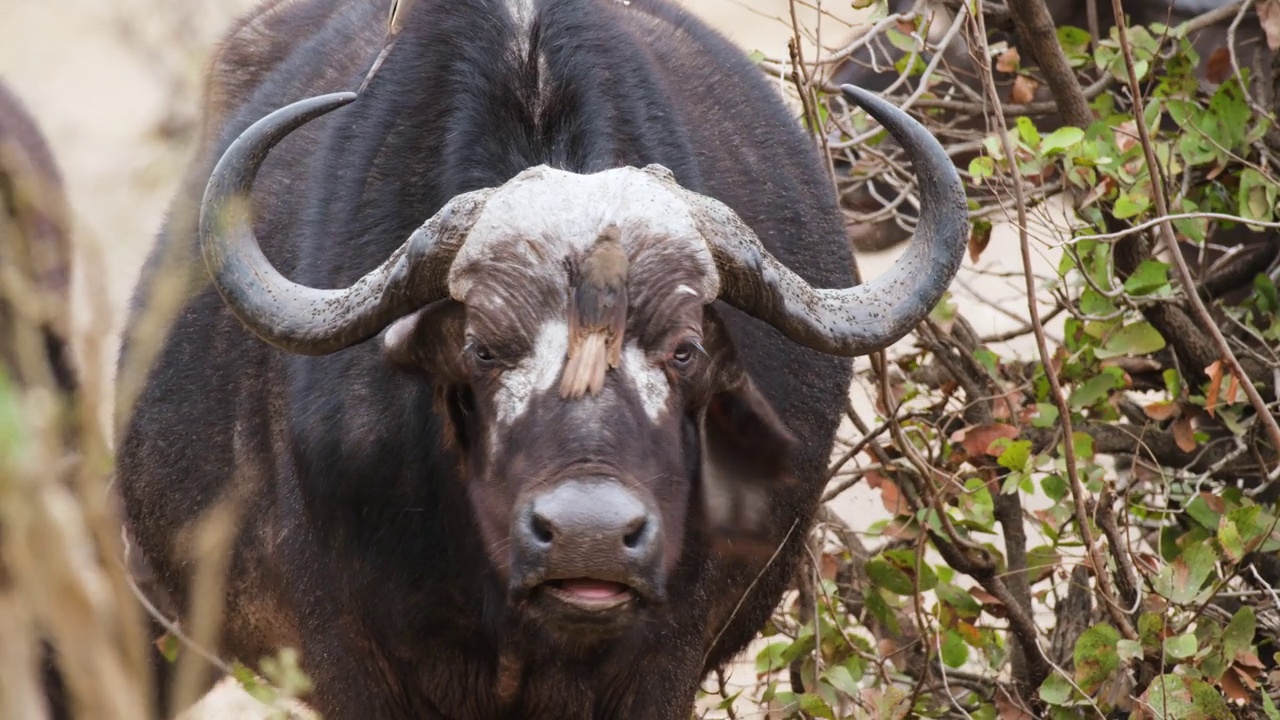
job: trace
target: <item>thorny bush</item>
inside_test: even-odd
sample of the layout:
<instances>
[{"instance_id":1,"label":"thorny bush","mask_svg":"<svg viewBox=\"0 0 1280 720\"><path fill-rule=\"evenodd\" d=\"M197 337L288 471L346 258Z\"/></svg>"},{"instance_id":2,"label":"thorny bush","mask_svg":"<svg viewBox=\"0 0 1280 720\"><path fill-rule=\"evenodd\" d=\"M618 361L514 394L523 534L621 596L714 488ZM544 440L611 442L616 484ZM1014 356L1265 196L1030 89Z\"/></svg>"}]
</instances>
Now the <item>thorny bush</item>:
<instances>
[{"instance_id":1,"label":"thorny bush","mask_svg":"<svg viewBox=\"0 0 1280 720\"><path fill-rule=\"evenodd\" d=\"M782 717L1161 718L1280 718L1275 697L1280 688L1280 533L1276 528L1280 475L1275 428L1280 359L1276 133L1271 69L1242 66L1225 48L1201 58L1186 37L1191 24L1117 28L1095 39L1086 28L1060 26L1040 48L987 40L985 19L1009 10L982 1L937 3L961 14L973 67L925 62L938 55L939 16L924 11L890 16L880 1L866 21L870 38L902 51L896 68L924 88L893 95L960 155L970 148L981 151L959 169L971 189L971 266L1028 241L1017 220L1059 194L1072 221L1049 240L1030 240L1057 271L1034 279L1038 318L999 336L981 338L967 318L994 312L1026 318L1031 308L948 296L908 342L862 374L874 397L874 422L849 409L855 440L838 449L828 501L859 483L886 508L886 519L856 532L827 507L811 539L810 561L758 644L754 685L706 684L707 715L740 717L748 704L762 703ZM835 91L824 73L852 46L806 61L799 26L787 60L755 56L764 71L790 83L816 139L830 151L841 191L875 179L909 193L909 168L862 114L830 112ZM985 84L972 81L975 66L1026 94L1047 83L1043 72L1028 59L1060 52L1075 75L1069 85L1106 88L1089 101L1092 119L1082 127L1015 112L1002 122ZM1280 2L1231 2L1224 23L1263 25L1267 38L1280 38ZM1160 240L1162 207L1195 279L1190 287ZM1013 240L992 239L993 223L1014 222ZM1207 310L1229 353L1198 317L1197 302ZM1194 75L1210 62L1207 88ZM854 137L873 150L853 156ZM1255 247L1221 247L1242 236ZM1109 0L1098 0L1097 13L1113 13ZM877 219L850 211L850 224ZM966 101L983 116L962 117ZM956 89L965 82L983 101ZM1212 249L1216 263L1195 262Z\"/></svg>"}]
</instances>

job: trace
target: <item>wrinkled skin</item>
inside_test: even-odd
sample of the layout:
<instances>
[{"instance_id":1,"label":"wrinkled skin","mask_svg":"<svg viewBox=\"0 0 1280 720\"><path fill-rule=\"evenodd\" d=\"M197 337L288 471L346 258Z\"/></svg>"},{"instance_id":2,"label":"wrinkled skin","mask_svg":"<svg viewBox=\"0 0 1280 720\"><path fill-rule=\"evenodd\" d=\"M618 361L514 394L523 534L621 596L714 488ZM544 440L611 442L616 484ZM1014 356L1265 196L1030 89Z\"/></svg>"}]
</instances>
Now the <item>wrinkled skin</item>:
<instances>
[{"instance_id":1,"label":"wrinkled skin","mask_svg":"<svg viewBox=\"0 0 1280 720\"><path fill-rule=\"evenodd\" d=\"M687 717L699 678L747 646L786 588L824 482L824 468L845 403L852 363L794 345L766 325L679 287L700 288L678 246L630 242L626 330L620 365L609 370L599 391L568 402L557 393L563 361L539 364L539 348L561 344L577 253L538 262L497 253L466 297L431 304L365 343L322 357L287 355L251 336L204 281L194 242L197 202L218 155L252 122L296 98L356 87L381 46L386 6L318 0L268 3L232 29L210 68L205 137L140 281L128 338L161 279L185 278L193 291L176 317L119 442L119 479L132 535L175 607L188 610L194 561L185 550L193 523L225 497L245 508L228 579L223 653L251 662L283 645L299 648L318 691L311 699L326 718ZM254 189L255 229L266 256L288 277L313 287L344 287L382 261L425 219L458 194L496 186L539 163L588 174L620 165L662 164L688 189L714 196L734 209L778 259L817 287L848 287L854 278L835 199L813 148L769 84L739 50L681 11L655 0L537 2L540 33L530 44L545 65L527 62L503 3L418 1L393 52L359 101L296 130L269 154ZM572 538L579 506L554 492L567 487L585 498L605 487L610 507L640 506L650 533L615 556L539 546L539 530L519 522L544 507ZM734 478L733 498L716 515L704 500L725 477ZM125 343L122 369L142 350ZM597 582L566 585L566 573Z\"/></svg>"}]
</instances>

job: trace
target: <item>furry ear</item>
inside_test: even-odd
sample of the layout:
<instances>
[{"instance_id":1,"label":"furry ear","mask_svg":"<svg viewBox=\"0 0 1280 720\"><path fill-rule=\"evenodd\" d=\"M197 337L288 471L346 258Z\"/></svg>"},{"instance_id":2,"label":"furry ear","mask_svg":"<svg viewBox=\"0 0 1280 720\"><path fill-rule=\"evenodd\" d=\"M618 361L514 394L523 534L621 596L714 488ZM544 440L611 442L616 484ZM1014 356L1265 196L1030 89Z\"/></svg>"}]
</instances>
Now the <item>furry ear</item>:
<instances>
[{"instance_id":1,"label":"furry ear","mask_svg":"<svg viewBox=\"0 0 1280 720\"><path fill-rule=\"evenodd\" d=\"M701 483L708 530L714 548L722 554L770 556L781 541L786 528L780 528L776 511L781 495L794 485L790 459L796 440L748 377L743 373L730 387L719 390L710 398L700 423L701 448Z\"/></svg>"},{"instance_id":2,"label":"furry ear","mask_svg":"<svg viewBox=\"0 0 1280 720\"><path fill-rule=\"evenodd\" d=\"M383 349L388 359L395 365L408 370L429 371L437 377L452 379L465 376L460 353L465 320L465 306L450 299L429 305L395 321L382 332Z\"/></svg>"}]
</instances>

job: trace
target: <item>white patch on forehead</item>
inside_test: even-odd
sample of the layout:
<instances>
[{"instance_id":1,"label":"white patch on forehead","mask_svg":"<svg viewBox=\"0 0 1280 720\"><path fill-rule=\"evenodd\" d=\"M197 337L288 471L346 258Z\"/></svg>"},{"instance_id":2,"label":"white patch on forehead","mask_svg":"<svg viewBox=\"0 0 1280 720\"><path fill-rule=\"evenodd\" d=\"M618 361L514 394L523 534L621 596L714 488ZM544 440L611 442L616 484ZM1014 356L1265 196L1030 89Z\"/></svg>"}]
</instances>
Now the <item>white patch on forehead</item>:
<instances>
[{"instance_id":1,"label":"white patch on forehead","mask_svg":"<svg viewBox=\"0 0 1280 720\"><path fill-rule=\"evenodd\" d=\"M622 369L638 395L646 414L652 422L657 422L666 410L670 389L668 378L659 368L649 362L644 351L634 342L629 342L624 345L622 356Z\"/></svg>"},{"instance_id":2,"label":"white patch on forehead","mask_svg":"<svg viewBox=\"0 0 1280 720\"><path fill-rule=\"evenodd\" d=\"M511 369L501 374L495 397L495 409L499 423L510 424L523 415L534 397L551 389L559 375L566 358L568 346L568 326L564 320L550 320L543 324L535 337L532 352Z\"/></svg>"},{"instance_id":3,"label":"white patch on forehead","mask_svg":"<svg viewBox=\"0 0 1280 720\"><path fill-rule=\"evenodd\" d=\"M697 296L699 295L699 291L687 285L681 284L677 286L676 291L677 293Z\"/></svg>"},{"instance_id":4,"label":"white patch on forehead","mask_svg":"<svg viewBox=\"0 0 1280 720\"><path fill-rule=\"evenodd\" d=\"M477 276L498 257L505 262L528 264L532 268L560 268L563 260L581 255L611 223L621 228L624 245L648 238L662 238L665 247L681 247L691 262L702 270L702 287L694 288L702 298L717 298L719 291L719 274L683 193L668 170L655 165L647 168L623 167L586 175L540 166L524 171L490 194L449 271L449 287L452 298L463 303Z\"/></svg>"}]
</instances>

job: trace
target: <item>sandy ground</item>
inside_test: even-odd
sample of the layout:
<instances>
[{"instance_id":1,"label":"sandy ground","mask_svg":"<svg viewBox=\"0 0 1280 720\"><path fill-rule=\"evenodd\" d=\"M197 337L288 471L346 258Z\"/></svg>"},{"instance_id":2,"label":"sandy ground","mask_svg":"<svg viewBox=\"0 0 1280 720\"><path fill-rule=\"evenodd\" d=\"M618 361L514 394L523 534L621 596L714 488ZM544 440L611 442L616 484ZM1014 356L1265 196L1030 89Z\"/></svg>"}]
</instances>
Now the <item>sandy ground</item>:
<instances>
[{"instance_id":1,"label":"sandy ground","mask_svg":"<svg viewBox=\"0 0 1280 720\"><path fill-rule=\"evenodd\" d=\"M236 13L254 4L247 0L0 0L0 76L22 97L45 130L63 170L75 217L78 251L75 320L78 337L105 330L111 339L103 354L81 360L109 374L126 303L179 172L188 159L191 124L195 117L199 71L210 47ZM784 58L790 30L788 0L684 0L686 4L747 50L760 50L770 57ZM856 17L848 2L827 2L821 14L803 7L798 14L803 27L821 29L824 44L833 45ZM1015 315L1025 315L1025 299L1016 281L998 281L976 276L966 262L965 281ZM860 529L883 515L879 499L857 487L838 502L836 510ZM1017 268L1017 254L1007 227L996 238L980 265ZM984 312L971 317L980 333L1009 329L1019 321L998 312ZM887 268L894 255L861 256L864 275L873 276ZM241 713L224 706L215 717L241 717ZM854 396L865 407L864 394L855 389Z\"/></svg>"}]
</instances>

